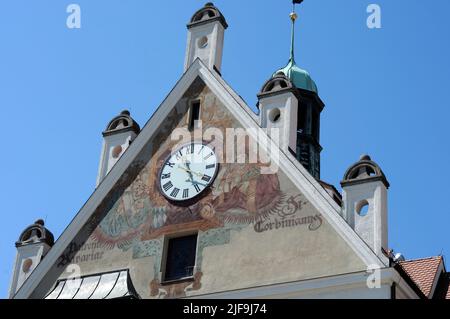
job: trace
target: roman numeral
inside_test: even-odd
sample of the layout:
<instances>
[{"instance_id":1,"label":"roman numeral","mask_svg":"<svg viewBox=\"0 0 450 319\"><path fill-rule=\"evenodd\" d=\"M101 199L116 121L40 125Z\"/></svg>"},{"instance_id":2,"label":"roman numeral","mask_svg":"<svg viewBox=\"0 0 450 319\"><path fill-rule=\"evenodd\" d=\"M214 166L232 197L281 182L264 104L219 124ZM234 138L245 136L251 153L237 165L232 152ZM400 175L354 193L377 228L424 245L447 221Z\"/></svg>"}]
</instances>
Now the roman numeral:
<instances>
[{"instance_id":1,"label":"roman numeral","mask_svg":"<svg viewBox=\"0 0 450 319\"><path fill-rule=\"evenodd\" d=\"M206 169L210 169L215 168L216 165L215 164L209 164L211 165L207 165L206 168Z\"/></svg>"},{"instance_id":2,"label":"roman numeral","mask_svg":"<svg viewBox=\"0 0 450 319\"><path fill-rule=\"evenodd\" d=\"M198 184L194 184L194 187L196 190L198 194L200 191L200 186L199 188Z\"/></svg>"},{"instance_id":3,"label":"roman numeral","mask_svg":"<svg viewBox=\"0 0 450 319\"><path fill-rule=\"evenodd\" d=\"M183 192L183 198L188 198L189 196L189 189L184 189Z\"/></svg>"},{"instance_id":4,"label":"roman numeral","mask_svg":"<svg viewBox=\"0 0 450 319\"><path fill-rule=\"evenodd\" d=\"M214 153L211 153L204 158L205 161L209 159L210 157L214 155Z\"/></svg>"},{"instance_id":5,"label":"roman numeral","mask_svg":"<svg viewBox=\"0 0 450 319\"><path fill-rule=\"evenodd\" d=\"M200 149L198 153L199 155L201 153L205 146L203 145Z\"/></svg>"},{"instance_id":6,"label":"roman numeral","mask_svg":"<svg viewBox=\"0 0 450 319\"><path fill-rule=\"evenodd\" d=\"M192 154L194 153L194 149L195 145L193 144L190 145L190 146L186 148L186 153L187 155Z\"/></svg>"},{"instance_id":7,"label":"roman numeral","mask_svg":"<svg viewBox=\"0 0 450 319\"><path fill-rule=\"evenodd\" d=\"M164 164L172 168L175 166L175 163L166 162L168 163Z\"/></svg>"},{"instance_id":8,"label":"roman numeral","mask_svg":"<svg viewBox=\"0 0 450 319\"><path fill-rule=\"evenodd\" d=\"M204 181L209 182L211 179L211 177L207 175L204 175L202 179Z\"/></svg>"},{"instance_id":9,"label":"roman numeral","mask_svg":"<svg viewBox=\"0 0 450 319\"><path fill-rule=\"evenodd\" d=\"M173 185L171 181L169 181L169 182L163 185L163 189L166 191L167 191L173 187Z\"/></svg>"},{"instance_id":10,"label":"roman numeral","mask_svg":"<svg viewBox=\"0 0 450 319\"><path fill-rule=\"evenodd\" d=\"M163 179L167 179L171 177L171 173L166 173L168 174L162 174L161 178Z\"/></svg>"},{"instance_id":11,"label":"roman numeral","mask_svg":"<svg viewBox=\"0 0 450 319\"><path fill-rule=\"evenodd\" d=\"M174 189L171 193L170 196L175 197L177 197L178 194L180 190L181 189L175 188Z\"/></svg>"}]
</instances>

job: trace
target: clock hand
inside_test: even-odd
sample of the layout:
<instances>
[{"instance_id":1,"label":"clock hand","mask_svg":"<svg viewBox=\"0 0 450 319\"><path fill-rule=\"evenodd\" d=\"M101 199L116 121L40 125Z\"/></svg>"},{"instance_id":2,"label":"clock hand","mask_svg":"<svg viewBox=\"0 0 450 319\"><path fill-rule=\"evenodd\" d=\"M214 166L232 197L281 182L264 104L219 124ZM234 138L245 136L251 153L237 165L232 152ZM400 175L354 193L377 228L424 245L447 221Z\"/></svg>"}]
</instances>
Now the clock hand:
<instances>
[{"instance_id":1,"label":"clock hand","mask_svg":"<svg viewBox=\"0 0 450 319\"><path fill-rule=\"evenodd\" d=\"M187 173L188 173L191 180L193 180L193 175L191 171L190 170L190 164L184 157L183 159L183 164L186 165L187 169L188 169Z\"/></svg>"},{"instance_id":2,"label":"clock hand","mask_svg":"<svg viewBox=\"0 0 450 319\"><path fill-rule=\"evenodd\" d=\"M178 164L178 168L179 168L187 172L195 175L199 177L203 177L204 175L200 173L193 171L189 169L187 169L179 165Z\"/></svg>"},{"instance_id":3,"label":"clock hand","mask_svg":"<svg viewBox=\"0 0 450 319\"><path fill-rule=\"evenodd\" d=\"M186 180L186 182L191 182L193 184L197 184L206 188L207 186L208 188L208 185L192 180Z\"/></svg>"},{"instance_id":4,"label":"clock hand","mask_svg":"<svg viewBox=\"0 0 450 319\"><path fill-rule=\"evenodd\" d=\"M188 170L189 170L188 172L190 176L191 180L195 179L193 177L193 171L191 169L190 165L191 163L187 160L185 160L185 164ZM199 176L198 173L197 176Z\"/></svg>"},{"instance_id":5,"label":"clock hand","mask_svg":"<svg viewBox=\"0 0 450 319\"><path fill-rule=\"evenodd\" d=\"M196 173L197 176L200 176L200 174L192 171L190 168L190 162L186 160L183 161L187 168L187 170L185 170L189 173L190 177L191 178L185 181L188 182L192 183L192 185L196 185L194 184L200 185L206 188L207 186L207 185L200 183L194 180L193 175L192 173Z\"/></svg>"}]
</instances>

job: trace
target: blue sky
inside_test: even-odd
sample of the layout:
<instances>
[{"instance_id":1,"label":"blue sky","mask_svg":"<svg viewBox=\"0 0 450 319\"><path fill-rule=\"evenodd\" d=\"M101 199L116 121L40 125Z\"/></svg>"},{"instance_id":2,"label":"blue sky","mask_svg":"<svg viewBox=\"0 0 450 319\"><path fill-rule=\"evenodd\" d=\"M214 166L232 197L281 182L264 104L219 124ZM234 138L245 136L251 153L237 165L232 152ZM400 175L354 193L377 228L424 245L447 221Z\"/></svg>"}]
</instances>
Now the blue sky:
<instances>
[{"instance_id":1,"label":"blue sky","mask_svg":"<svg viewBox=\"0 0 450 319\"><path fill-rule=\"evenodd\" d=\"M185 27L191 15L207 1L89 0L3 0L0 7L0 109L3 136L0 162L2 181L0 187L2 238L0 242L0 297L6 297L15 255L14 244L22 230L38 218L45 218L47 227L58 237L94 190L102 139L101 133L110 119L126 108L130 109L134 118L143 126L182 74L187 31ZM321 98L326 104L321 123L322 163L322 179L337 186L345 171L363 153L369 153L385 172L391 185L389 193L389 246L411 258L418 258L442 253L450 257L450 210L444 201L450 197L449 142L448 121L450 110L448 95L450 79L450 53L448 16L450 12L450 0L421 1L417 0L345 0L306 0L300 10L296 38L296 59L298 64L309 71L318 85ZM256 93L275 70L287 64L289 50L291 1L245 1L215 0L216 4L225 15L230 26L226 34L222 72L225 79L253 107L256 103ZM371 3L380 4L382 11L382 29L368 30L366 8ZM76 30L66 28L66 8L71 3L80 4L82 27Z\"/></svg>"}]
</instances>

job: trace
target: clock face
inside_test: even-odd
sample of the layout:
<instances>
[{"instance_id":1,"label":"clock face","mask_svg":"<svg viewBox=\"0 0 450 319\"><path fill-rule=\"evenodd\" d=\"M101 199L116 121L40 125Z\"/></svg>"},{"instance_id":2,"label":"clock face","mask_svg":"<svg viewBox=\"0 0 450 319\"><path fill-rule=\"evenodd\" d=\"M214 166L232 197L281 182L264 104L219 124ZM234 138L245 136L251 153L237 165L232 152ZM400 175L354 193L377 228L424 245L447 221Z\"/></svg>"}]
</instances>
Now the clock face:
<instances>
[{"instance_id":1,"label":"clock face","mask_svg":"<svg viewBox=\"0 0 450 319\"><path fill-rule=\"evenodd\" d=\"M219 166L215 152L211 147L200 143L193 143L184 146L179 149L167 159L162 168L160 176L160 188L163 195L170 200L175 201L184 201L189 200L201 194L213 183L214 179L217 174Z\"/></svg>"}]
</instances>

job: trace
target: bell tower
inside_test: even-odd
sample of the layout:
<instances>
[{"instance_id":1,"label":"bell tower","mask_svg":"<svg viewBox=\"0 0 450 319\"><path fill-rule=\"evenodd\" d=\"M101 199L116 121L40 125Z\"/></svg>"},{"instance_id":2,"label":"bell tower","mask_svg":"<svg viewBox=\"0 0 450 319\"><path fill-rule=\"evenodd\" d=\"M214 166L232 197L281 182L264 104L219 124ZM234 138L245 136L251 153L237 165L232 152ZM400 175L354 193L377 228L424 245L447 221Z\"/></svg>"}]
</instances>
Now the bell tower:
<instances>
[{"instance_id":1,"label":"bell tower","mask_svg":"<svg viewBox=\"0 0 450 319\"><path fill-rule=\"evenodd\" d=\"M288 145L288 149L297 159L316 179L320 179L320 156L322 149L320 142L320 115L324 108L324 104L320 98L318 92L318 88L308 72L297 66L295 59L295 24L298 16L295 10L295 4L299 4L303 1L296 0L294 1L293 11L290 15L292 31L291 34L291 44L290 57L286 66L275 72L272 77L264 86L261 92L258 96L259 101L258 105L260 109L260 122L263 127L269 127L275 125L280 128L281 145ZM268 107L267 98L269 91L272 98L269 100L272 101ZM284 94L288 91L294 96L290 98ZM276 102L273 96L277 96L282 99Z\"/></svg>"}]
</instances>

